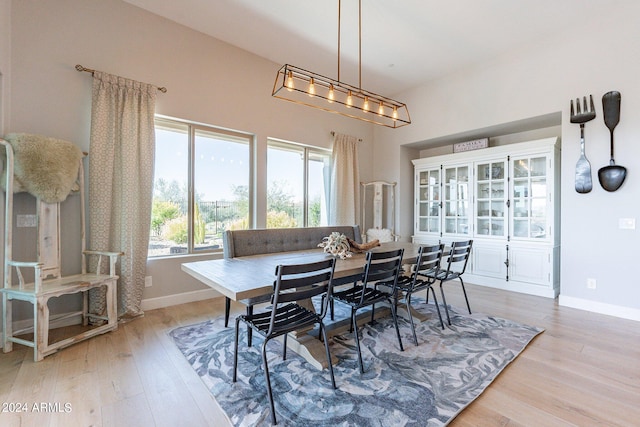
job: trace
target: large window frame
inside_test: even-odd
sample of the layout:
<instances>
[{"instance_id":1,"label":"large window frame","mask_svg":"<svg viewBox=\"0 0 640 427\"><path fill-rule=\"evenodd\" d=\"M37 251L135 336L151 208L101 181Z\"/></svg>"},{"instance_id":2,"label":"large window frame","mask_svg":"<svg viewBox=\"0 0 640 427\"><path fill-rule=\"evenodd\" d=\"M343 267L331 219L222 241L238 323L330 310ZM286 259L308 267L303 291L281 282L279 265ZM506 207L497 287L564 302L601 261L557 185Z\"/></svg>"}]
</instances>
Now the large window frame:
<instances>
[{"instance_id":1,"label":"large window frame","mask_svg":"<svg viewBox=\"0 0 640 427\"><path fill-rule=\"evenodd\" d=\"M270 150L279 150L292 152L301 155L302 167L302 176L300 177L302 181L302 221L297 223L296 228L310 227L310 184L311 162L318 161L323 161L325 164L324 176L320 178L323 180L324 192L320 201L321 209L324 213L324 217L320 213L320 219L318 224L311 224L311 226L323 225L327 225L328 221L328 210L329 212L328 200L330 181L331 150L299 143L273 138L269 137L267 141L267 193L269 193L269 185L272 179L268 176L269 164L269 154ZM269 211L269 206L267 201L267 216ZM270 228L268 218L267 219L267 228ZM326 198L323 203L322 197Z\"/></svg>"},{"instance_id":2,"label":"large window frame","mask_svg":"<svg viewBox=\"0 0 640 427\"><path fill-rule=\"evenodd\" d=\"M248 175L240 185L247 187L246 218L242 220L242 228L251 228L255 223L254 214L254 194L255 190L254 179L255 135L250 133L223 128L214 126L160 115L155 115L155 129L184 133L187 139L187 152L188 163L186 180L187 188L186 200L187 230L187 243L180 246L179 251L167 253L153 254L149 251L148 258L171 257L175 256L214 253L218 253L223 251L221 238L216 238L214 244L206 245L198 247L195 242L196 228L202 225L207 228L202 219L195 220L197 215L200 219L200 207L196 213L196 203L200 203L195 195L202 187L197 175L198 162L202 160L202 152L198 157L198 147L206 147L207 139L211 139L215 143L216 139L223 143L238 143L247 145L247 155L248 163L247 167ZM218 204L216 199L216 234L218 230L218 217L217 212ZM156 180L154 178L154 197ZM206 141L198 142L199 138ZM150 230L150 235L154 232Z\"/></svg>"}]
</instances>

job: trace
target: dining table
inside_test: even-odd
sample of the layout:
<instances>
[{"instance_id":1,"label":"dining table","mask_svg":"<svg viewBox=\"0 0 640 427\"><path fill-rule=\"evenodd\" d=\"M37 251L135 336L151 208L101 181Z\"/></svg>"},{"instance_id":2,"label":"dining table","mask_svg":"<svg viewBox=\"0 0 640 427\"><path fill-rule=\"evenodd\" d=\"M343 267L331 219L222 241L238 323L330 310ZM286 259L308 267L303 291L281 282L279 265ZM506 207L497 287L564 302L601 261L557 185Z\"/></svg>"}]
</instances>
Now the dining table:
<instances>
[{"instance_id":1,"label":"dining table","mask_svg":"<svg viewBox=\"0 0 640 427\"><path fill-rule=\"evenodd\" d=\"M253 305L268 301L273 289L276 267L282 264L299 264L320 261L332 256L320 248L306 250L274 253L183 263L181 267L182 271L197 279L226 297L247 305L248 311L253 310ZM319 368L326 367L327 363L323 345L316 336L311 335L307 331L303 333L291 334L287 342L288 347L299 354L312 364ZM366 261L366 253L360 252L343 259L337 258L334 274L334 287L357 281L362 275ZM412 264L416 260L420 245L409 242L384 242L370 251L384 251L404 249L403 264ZM349 324L348 320L326 330L334 335L347 329ZM306 305L313 310L310 300ZM376 314L382 313L382 310L376 310Z\"/></svg>"}]
</instances>

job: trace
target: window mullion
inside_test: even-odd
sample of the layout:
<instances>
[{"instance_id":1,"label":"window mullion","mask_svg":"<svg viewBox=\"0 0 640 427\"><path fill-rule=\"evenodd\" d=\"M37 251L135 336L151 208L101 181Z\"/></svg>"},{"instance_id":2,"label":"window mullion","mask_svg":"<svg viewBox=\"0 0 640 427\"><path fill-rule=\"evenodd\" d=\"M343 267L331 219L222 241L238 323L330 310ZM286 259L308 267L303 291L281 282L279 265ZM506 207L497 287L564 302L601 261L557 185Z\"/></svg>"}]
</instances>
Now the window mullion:
<instances>
[{"instance_id":1,"label":"window mullion","mask_svg":"<svg viewBox=\"0 0 640 427\"><path fill-rule=\"evenodd\" d=\"M194 249L194 218L195 190L194 192L195 184L195 128L190 125L189 128L189 145L188 186L188 225L187 230L188 236L187 241L188 249L188 253L193 253Z\"/></svg>"},{"instance_id":2,"label":"window mullion","mask_svg":"<svg viewBox=\"0 0 640 427\"><path fill-rule=\"evenodd\" d=\"M308 227L309 218L308 217L308 207L309 175L309 148L305 147L304 149L303 162L303 204L302 208L303 212L303 221L304 227Z\"/></svg>"}]
</instances>

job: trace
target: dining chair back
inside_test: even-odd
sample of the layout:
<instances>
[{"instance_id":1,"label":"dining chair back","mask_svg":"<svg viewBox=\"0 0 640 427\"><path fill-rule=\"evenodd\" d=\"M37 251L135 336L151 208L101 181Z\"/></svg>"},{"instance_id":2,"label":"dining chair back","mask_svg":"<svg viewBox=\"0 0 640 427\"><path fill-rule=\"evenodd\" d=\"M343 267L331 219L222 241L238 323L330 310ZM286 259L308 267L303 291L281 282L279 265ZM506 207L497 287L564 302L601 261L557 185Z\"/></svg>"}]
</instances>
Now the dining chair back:
<instances>
[{"instance_id":1,"label":"dining chair back","mask_svg":"<svg viewBox=\"0 0 640 427\"><path fill-rule=\"evenodd\" d=\"M327 311L327 302L331 297L333 285L333 276L336 262L334 257L326 260L313 263L277 266L275 274L276 278L273 285L274 290L271 299L271 306L261 312L242 315L236 317L234 351L234 361L233 382L237 381L239 326L241 322L263 337L262 352L263 365L271 413L272 423L277 423L267 360L267 345L270 340L283 335L283 360L286 359L288 333L308 328L316 324L319 324L319 336L323 339L332 385L335 390L336 386L330 352L323 319ZM320 314L302 305L302 301L310 301L310 298L327 293L328 298L323 298Z\"/></svg>"},{"instance_id":2,"label":"dining chair back","mask_svg":"<svg viewBox=\"0 0 640 427\"><path fill-rule=\"evenodd\" d=\"M364 369L356 319L358 310L370 306L373 314L373 307L376 303L385 301L389 302L399 344L400 350L404 351L399 330L396 311L395 298L396 286L401 266L404 249L388 251L367 251L365 268L361 280L352 287L345 290L333 293L331 299L348 305L351 309L351 323L356 343L360 372L364 374Z\"/></svg>"},{"instance_id":3,"label":"dining chair back","mask_svg":"<svg viewBox=\"0 0 640 427\"><path fill-rule=\"evenodd\" d=\"M471 314L470 306L462 276L465 273L472 248L473 240L467 240L463 241L454 241L446 258L444 263L442 263L442 269L435 276L440 283L440 289L444 307L449 325L451 325L450 317L443 288L443 283L456 279L460 281L469 314Z\"/></svg>"},{"instance_id":4,"label":"dining chair back","mask_svg":"<svg viewBox=\"0 0 640 427\"><path fill-rule=\"evenodd\" d=\"M399 277L397 284L397 289L396 298L400 298L400 294L404 294L404 297L412 331L415 345L418 345L412 312L411 299L413 294L426 289L426 304L429 300L429 293L432 292L435 306L437 311L442 329L444 329L444 324L441 315L435 291L432 286L437 280L436 278L440 270L440 265L444 249L444 244L420 246L416 260L410 275L403 275Z\"/></svg>"}]
</instances>

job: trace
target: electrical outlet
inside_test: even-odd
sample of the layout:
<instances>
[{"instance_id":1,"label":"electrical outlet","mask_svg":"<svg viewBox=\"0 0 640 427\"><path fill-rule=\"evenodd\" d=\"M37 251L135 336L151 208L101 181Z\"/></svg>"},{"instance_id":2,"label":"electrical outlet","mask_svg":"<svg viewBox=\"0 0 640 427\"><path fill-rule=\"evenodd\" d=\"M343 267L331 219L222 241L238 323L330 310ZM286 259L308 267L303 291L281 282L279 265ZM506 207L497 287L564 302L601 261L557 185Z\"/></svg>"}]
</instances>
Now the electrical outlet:
<instances>
[{"instance_id":1,"label":"electrical outlet","mask_svg":"<svg viewBox=\"0 0 640 427\"><path fill-rule=\"evenodd\" d=\"M152 276L145 276L145 287L152 287Z\"/></svg>"},{"instance_id":2,"label":"electrical outlet","mask_svg":"<svg viewBox=\"0 0 640 427\"><path fill-rule=\"evenodd\" d=\"M587 281L587 288L590 289L596 289L596 287L597 283L595 278L588 278Z\"/></svg>"}]
</instances>

